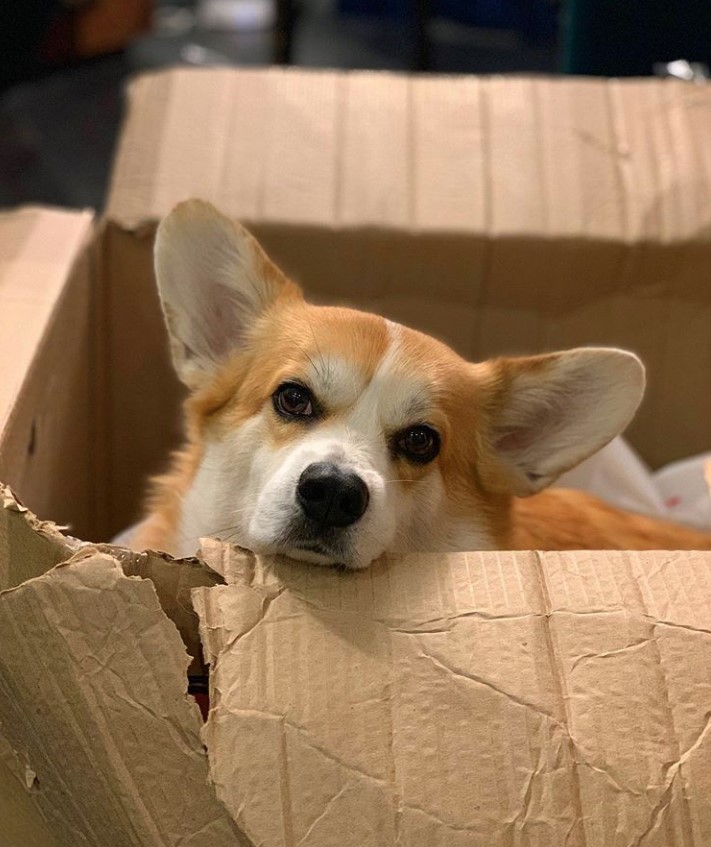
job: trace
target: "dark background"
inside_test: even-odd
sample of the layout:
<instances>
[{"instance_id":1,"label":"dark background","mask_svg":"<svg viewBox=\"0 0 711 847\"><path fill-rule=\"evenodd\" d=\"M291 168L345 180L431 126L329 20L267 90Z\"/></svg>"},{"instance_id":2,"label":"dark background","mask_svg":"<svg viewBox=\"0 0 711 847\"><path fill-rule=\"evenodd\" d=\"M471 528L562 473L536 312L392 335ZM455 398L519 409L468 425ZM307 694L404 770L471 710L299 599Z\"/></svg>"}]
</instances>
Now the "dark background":
<instances>
[{"instance_id":1,"label":"dark background","mask_svg":"<svg viewBox=\"0 0 711 847\"><path fill-rule=\"evenodd\" d=\"M101 209L123 107L123 88L127 77L140 71L179 64L263 65L278 62L311 67L361 68L461 73L577 73L610 75L651 74L654 63L682 59L711 63L711 0L450 0L231 0L253 25L216 29L204 15L208 0L134 0L145 5L145 21L122 43L87 55L77 43L77 21L91 9L92 0L7 0L0 4L0 207L30 202ZM93 0L94 4L111 4L114 0Z\"/></svg>"}]
</instances>

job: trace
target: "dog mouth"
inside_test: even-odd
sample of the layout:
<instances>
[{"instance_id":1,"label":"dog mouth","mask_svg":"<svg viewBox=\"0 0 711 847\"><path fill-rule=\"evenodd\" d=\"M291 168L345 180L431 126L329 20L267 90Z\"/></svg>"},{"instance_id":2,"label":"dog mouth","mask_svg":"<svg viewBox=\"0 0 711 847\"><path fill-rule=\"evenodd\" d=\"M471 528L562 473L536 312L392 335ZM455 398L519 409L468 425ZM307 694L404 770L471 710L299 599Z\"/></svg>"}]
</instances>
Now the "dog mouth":
<instances>
[{"instance_id":1,"label":"dog mouth","mask_svg":"<svg viewBox=\"0 0 711 847\"><path fill-rule=\"evenodd\" d=\"M349 553L348 545L342 537L337 537L343 533L332 532L327 530L316 533L305 526L292 529L281 538L278 545L282 553L293 558L304 560L320 565L333 567L340 570L349 570L353 568L349 563L352 557Z\"/></svg>"},{"instance_id":2,"label":"dog mouth","mask_svg":"<svg viewBox=\"0 0 711 847\"><path fill-rule=\"evenodd\" d=\"M298 542L293 545L293 548L307 552L312 552L324 556L331 556L335 555L335 551L326 545L316 541L308 541Z\"/></svg>"},{"instance_id":3,"label":"dog mouth","mask_svg":"<svg viewBox=\"0 0 711 847\"><path fill-rule=\"evenodd\" d=\"M344 556L340 553L323 544L305 541L307 542L295 543L283 546L284 554L293 558L324 566L332 567L339 570L351 570L350 566L346 562Z\"/></svg>"}]
</instances>

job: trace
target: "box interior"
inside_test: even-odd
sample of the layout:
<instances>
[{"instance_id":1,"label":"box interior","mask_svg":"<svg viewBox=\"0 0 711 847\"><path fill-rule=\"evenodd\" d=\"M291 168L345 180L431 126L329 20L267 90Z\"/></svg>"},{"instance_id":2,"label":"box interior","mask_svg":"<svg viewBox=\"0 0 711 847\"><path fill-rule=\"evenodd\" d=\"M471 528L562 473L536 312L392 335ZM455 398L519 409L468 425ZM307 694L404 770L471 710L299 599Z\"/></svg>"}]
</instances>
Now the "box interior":
<instances>
[{"instance_id":1,"label":"box interior","mask_svg":"<svg viewBox=\"0 0 711 847\"><path fill-rule=\"evenodd\" d=\"M98 228L90 251L74 268L5 436L6 478L37 513L68 525L77 536L104 542L139 518L147 479L166 468L171 450L180 444L182 388L172 369L152 271L152 247L155 223L131 232L110 221ZM464 238L422 239L390 233L336 232L251 225L272 256L296 278L314 301L345 303L373 311L432 333L472 360L502 353L534 352L584 344L610 344L638 351L648 368L649 388L641 409L626 436L652 467L711 448L711 437L703 425L706 396L699 389L711 367L711 304L657 293L645 299L636 292L576 293L566 307L542 303L530 294L508 298L455 285L444 299L436 288L439 278L466 276L468 265L476 265L477 244ZM403 280L411 279L412 254L432 266L411 289ZM369 257L363 269L354 269L353 256L364 251Z\"/></svg>"},{"instance_id":2,"label":"box interior","mask_svg":"<svg viewBox=\"0 0 711 847\"><path fill-rule=\"evenodd\" d=\"M344 303L376 312L426 331L451 344L462 355L475 359L507 353L529 353L589 344L606 344L631 349L641 356L648 370L649 388L637 417L625 435L652 467L710 449L711 435L703 423L707 401L700 389L711 369L711 303L657 291L646 297L639 292L578 290L557 304L529 292L497 294L459 284L479 262L477 243L463 237L421 238L394 233L335 232L252 224L252 229L274 258L295 277L315 302ZM179 444L181 430L179 404L184 393L173 372L156 295L151 256L154 225L133 233L109 222L100 233L102 312L98 317L103 368L91 372L95 382L89 393L106 404L99 408L96 490L92 496L101 509L88 537L104 541L138 518L146 477L165 468L170 450ZM498 243L495 249L514 256L518 245ZM413 283L412 262L427 270ZM454 280L444 296L439 280ZM354 257L363 253L369 258L354 268ZM542 246L525 249L525 262Z\"/></svg>"}]
</instances>

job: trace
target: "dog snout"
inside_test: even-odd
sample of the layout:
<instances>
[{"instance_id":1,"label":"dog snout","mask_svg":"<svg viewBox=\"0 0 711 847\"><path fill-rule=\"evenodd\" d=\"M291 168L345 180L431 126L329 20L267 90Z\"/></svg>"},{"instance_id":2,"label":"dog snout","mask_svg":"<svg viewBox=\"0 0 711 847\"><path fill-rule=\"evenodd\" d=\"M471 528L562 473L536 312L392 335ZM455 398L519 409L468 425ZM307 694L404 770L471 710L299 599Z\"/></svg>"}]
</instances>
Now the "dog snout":
<instances>
[{"instance_id":1,"label":"dog snout","mask_svg":"<svg viewBox=\"0 0 711 847\"><path fill-rule=\"evenodd\" d=\"M301 475L297 485L297 499L302 510L307 517L324 527L346 527L356 522L366 511L369 501L369 491L365 482L356 473L343 469L334 463L326 462L319 462L308 465Z\"/></svg>"}]
</instances>

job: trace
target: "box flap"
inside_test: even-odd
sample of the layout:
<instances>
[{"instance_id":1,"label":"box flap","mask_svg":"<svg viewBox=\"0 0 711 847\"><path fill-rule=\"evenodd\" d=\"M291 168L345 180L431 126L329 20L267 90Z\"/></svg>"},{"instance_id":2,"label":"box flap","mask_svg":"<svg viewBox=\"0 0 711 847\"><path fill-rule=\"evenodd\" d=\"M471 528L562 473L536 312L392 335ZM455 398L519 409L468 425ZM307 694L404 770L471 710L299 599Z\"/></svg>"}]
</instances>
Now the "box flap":
<instances>
[{"instance_id":1,"label":"box flap","mask_svg":"<svg viewBox=\"0 0 711 847\"><path fill-rule=\"evenodd\" d=\"M80 547L80 543L64 535L56 525L41 521L20 503L9 488L0 483L0 592L15 587L27 580L42 575L56 565L70 557Z\"/></svg>"},{"instance_id":2,"label":"box flap","mask_svg":"<svg viewBox=\"0 0 711 847\"><path fill-rule=\"evenodd\" d=\"M175 560L166 554L152 551L136 552L109 545L94 545L79 541L66 535L53 523L41 521L19 502L11 490L0 482L0 591L16 587L27 581L44 574L57 565L73 557L79 558L105 554L118 562L127 577L138 577L152 582L164 613L176 627L193 662L190 672L197 673L204 672L197 617L192 607L191 592L194 587L209 586L223 583L224 579L220 574L194 559Z\"/></svg>"},{"instance_id":3,"label":"box flap","mask_svg":"<svg viewBox=\"0 0 711 847\"><path fill-rule=\"evenodd\" d=\"M34 207L27 207L14 211L0 213L0 433L4 428L13 410L19 389L35 357L52 315L63 292L68 277L91 232L92 213L88 211L68 211Z\"/></svg>"},{"instance_id":4,"label":"box flap","mask_svg":"<svg viewBox=\"0 0 711 847\"><path fill-rule=\"evenodd\" d=\"M186 694L188 658L175 628L163 614L151 581L125 577L119 563L107 554L97 553L63 565L0 596L0 712L3 717L3 734L32 770L35 798L61 843L82 843L94 845L246 845L207 785L207 761L198 735L201 723L197 707ZM28 723L27 712L44 716Z\"/></svg>"},{"instance_id":5,"label":"box flap","mask_svg":"<svg viewBox=\"0 0 711 847\"><path fill-rule=\"evenodd\" d=\"M421 232L457 232L495 237L585 238L624 242L696 240L711 229L711 154L699 143L711 126L711 91L672 80L615 80L556 78L413 77L400 74L272 69L181 69L143 75L132 83L129 94L129 115L117 156L106 216L129 229L164 216L180 198L205 196L239 219L342 228L364 226L390 227Z\"/></svg>"},{"instance_id":6,"label":"box flap","mask_svg":"<svg viewBox=\"0 0 711 847\"><path fill-rule=\"evenodd\" d=\"M346 574L236 552L225 566L225 549L212 542L204 550L208 560L234 579L233 584L193 592L213 663L211 681L212 710L204 732L217 794L254 842L265 846L358 847L519 844L602 847L617 843L662 847L705 846L711 832L711 553L489 553L393 558L362 573Z\"/></svg>"},{"instance_id":7,"label":"box flap","mask_svg":"<svg viewBox=\"0 0 711 847\"><path fill-rule=\"evenodd\" d=\"M91 555L95 552L106 553L119 562L125 574L150 580L153 584L163 611L176 627L191 658L190 673L199 675L206 672L199 634L198 618L193 608L191 594L195 587L207 587L222 584L223 580L219 574L195 559L175 560L166 554L150 551L139 553L108 545L87 545L86 555Z\"/></svg>"},{"instance_id":8,"label":"box flap","mask_svg":"<svg viewBox=\"0 0 711 847\"><path fill-rule=\"evenodd\" d=\"M91 393L89 378L96 358L93 346L92 297L87 249L92 230L92 212L30 207L0 214L0 478L12 485L22 498L43 516L71 524L75 532L85 535L92 530L96 483L92 478L94 445L91 438L95 407L99 402L97 385Z\"/></svg>"}]
</instances>

